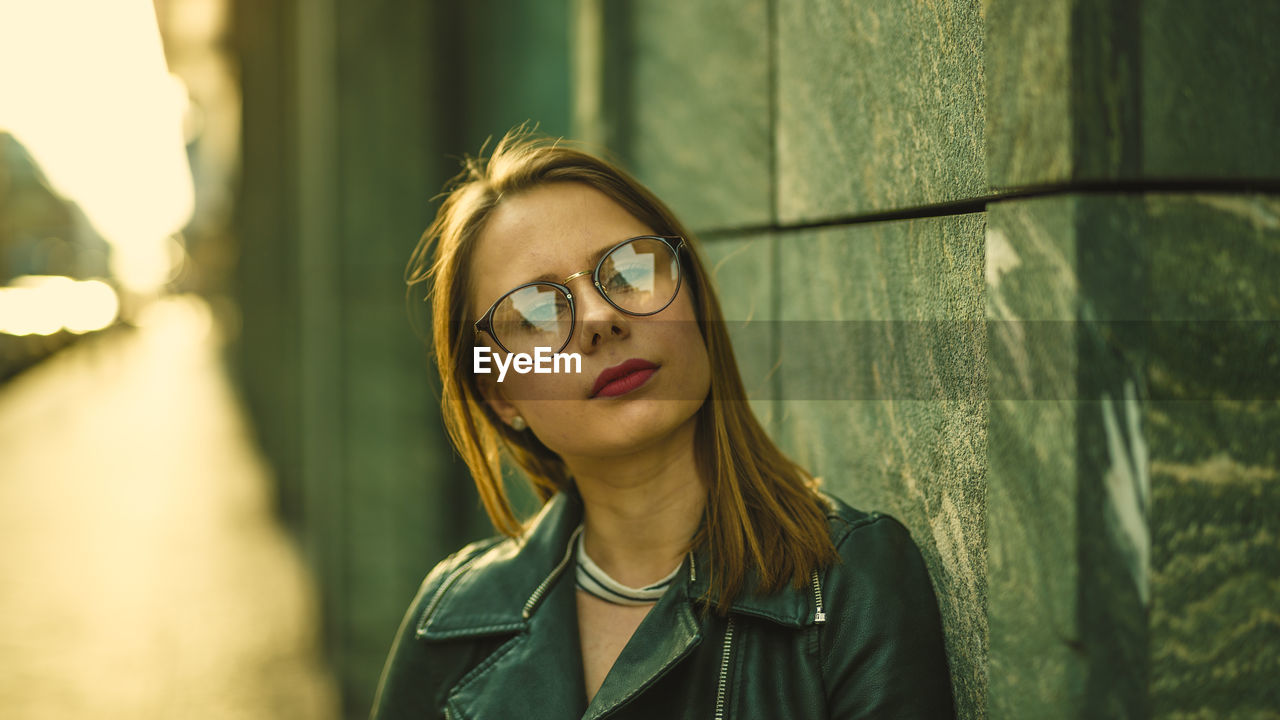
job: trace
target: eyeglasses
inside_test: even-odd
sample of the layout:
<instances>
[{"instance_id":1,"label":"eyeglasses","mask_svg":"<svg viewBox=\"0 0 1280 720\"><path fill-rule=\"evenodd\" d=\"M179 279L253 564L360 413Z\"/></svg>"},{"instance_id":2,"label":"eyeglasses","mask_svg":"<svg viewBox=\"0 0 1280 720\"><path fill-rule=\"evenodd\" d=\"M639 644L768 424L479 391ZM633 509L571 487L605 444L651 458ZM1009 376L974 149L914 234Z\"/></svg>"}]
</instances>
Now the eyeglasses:
<instances>
[{"instance_id":1,"label":"eyeglasses","mask_svg":"<svg viewBox=\"0 0 1280 720\"><path fill-rule=\"evenodd\" d=\"M475 324L475 331L488 333L504 352L534 355L537 348L552 348L556 354L569 344L576 322L574 296L566 284L579 276L590 274L594 285L604 299L621 312L635 316L649 316L662 311L675 299L683 281L678 251L686 245L684 239L677 236L646 236L628 238L609 249L592 270L584 270L573 274L560 283L537 281L518 286L500 297Z\"/></svg>"}]
</instances>

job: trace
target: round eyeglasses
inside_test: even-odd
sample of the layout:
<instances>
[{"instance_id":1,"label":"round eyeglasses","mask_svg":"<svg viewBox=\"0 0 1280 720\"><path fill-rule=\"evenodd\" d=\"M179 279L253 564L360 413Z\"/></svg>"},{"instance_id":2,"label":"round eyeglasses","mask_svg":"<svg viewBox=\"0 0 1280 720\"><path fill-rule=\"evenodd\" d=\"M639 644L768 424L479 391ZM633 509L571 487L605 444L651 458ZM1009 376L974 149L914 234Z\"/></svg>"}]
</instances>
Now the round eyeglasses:
<instances>
[{"instance_id":1,"label":"round eyeglasses","mask_svg":"<svg viewBox=\"0 0 1280 720\"><path fill-rule=\"evenodd\" d=\"M501 296L475 324L475 331L488 333L504 352L534 355L537 348L550 348L552 353L559 353L569 344L576 322L574 297L567 283L580 276L590 273L595 287L606 301L621 312L635 316L653 315L665 309L676 297L683 281L678 252L686 242L679 236L639 236L627 239L607 250L591 271L584 270L569 276L563 282L535 281L518 286Z\"/></svg>"}]
</instances>

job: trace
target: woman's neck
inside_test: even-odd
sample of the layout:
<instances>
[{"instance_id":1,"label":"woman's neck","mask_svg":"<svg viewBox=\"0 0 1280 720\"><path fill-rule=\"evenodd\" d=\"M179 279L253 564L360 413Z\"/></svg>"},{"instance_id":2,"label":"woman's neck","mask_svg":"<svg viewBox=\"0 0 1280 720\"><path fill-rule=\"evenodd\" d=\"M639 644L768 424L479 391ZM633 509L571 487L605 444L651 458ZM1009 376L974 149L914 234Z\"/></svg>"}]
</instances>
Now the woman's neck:
<instances>
[{"instance_id":1,"label":"woman's neck","mask_svg":"<svg viewBox=\"0 0 1280 720\"><path fill-rule=\"evenodd\" d=\"M697 474L693 439L694 423L692 419L662 442L623 457L567 460L584 503L584 540L586 553L609 575L626 586L641 587L665 576L680 563L699 524L705 503L705 489Z\"/></svg>"}]
</instances>

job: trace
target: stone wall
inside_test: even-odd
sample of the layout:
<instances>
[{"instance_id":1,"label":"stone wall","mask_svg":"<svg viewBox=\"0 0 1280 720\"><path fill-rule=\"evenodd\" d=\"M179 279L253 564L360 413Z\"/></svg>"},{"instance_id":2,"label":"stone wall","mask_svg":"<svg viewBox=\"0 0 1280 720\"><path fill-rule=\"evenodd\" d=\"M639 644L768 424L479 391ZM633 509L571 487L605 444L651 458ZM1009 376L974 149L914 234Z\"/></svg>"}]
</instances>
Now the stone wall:
<instances>
[{"instance_id":1,"label":"stone wall","mask_svg":"<svg viewBox=\"0 0 1280 720\"><path fill-rule=\"evenodd\" d=\"M1280 622L1266 599L1280 587L1276 442L1280 249L1280 51L1264 37L1280 20L1274 4L1087 0L817 1L644 0L626 3L595 28L616 51L603 60L620 93L608 128L578 127L579 134L608 138L644 180L698 231L713 265L755 407L787 451L853 504L894 514L905 522L928 560L942 610L961 717L1207 717L1275 711L1280 698L1265 679L1280 672Z\"/></svg>"}]
</instances>

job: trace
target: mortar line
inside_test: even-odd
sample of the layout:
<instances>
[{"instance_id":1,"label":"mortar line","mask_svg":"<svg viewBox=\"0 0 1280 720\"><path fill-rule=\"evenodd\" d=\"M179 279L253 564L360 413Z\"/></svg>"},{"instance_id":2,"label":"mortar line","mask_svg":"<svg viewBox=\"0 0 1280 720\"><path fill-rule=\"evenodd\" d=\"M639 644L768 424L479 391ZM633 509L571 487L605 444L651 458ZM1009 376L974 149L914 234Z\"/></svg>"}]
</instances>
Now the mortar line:
<instances>
[{"instance_id":1,"label":"mortar line","mask_svg":"<svg viewBox=\"0 0 1280 720\"><path fill-rule=\"evenodd\" d=\"M1107 182L1068 184L1056 184L1019 188L969 199L930 204L915 207L835 216L802 222L758 224L708 229L697 233L699 237L708 240L746 235L776 232L787 232L888 221L932 218L985 212L987 204L1023 199L1075 194L1119 194L1123 195L1208 193L1223 194L1280 194L1280 180L1243 180L1221 179L1217 180L1190 180Z\"/></svg>"}]
</instances>

